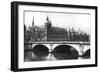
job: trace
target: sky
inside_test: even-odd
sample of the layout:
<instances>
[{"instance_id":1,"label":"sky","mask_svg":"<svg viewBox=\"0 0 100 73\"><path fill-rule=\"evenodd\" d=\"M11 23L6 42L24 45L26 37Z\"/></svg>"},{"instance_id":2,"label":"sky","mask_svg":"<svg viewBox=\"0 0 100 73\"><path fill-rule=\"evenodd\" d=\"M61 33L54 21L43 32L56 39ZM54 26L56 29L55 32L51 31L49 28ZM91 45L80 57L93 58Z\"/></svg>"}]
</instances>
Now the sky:
<instances>
[{"instance_id":1,"label":"sky","mask_svg":"<svg viewBox=\"0 0 100 73\"><path fill-rule=\"evenodd\" d=\"M58 13L54 12L56 13L50 12L38 12L34 11L30 12L26 11L28 12L24 12L25 22L24 22L27 28L28 27L30 26L31 28L33 19L34 21L34 25L36 26L40 26L38 27L43 26L44 26L46 21L47 15L49 17L49 21L50 19L52 23L52 26L57 27L66 28L64 29L73 28L76 30L80 30L89 34L90 34L90 21L91 23L90 19L91 21L90 16L92 15L86 14L82 14L68 13Z\"/></svg>"}]
</instances>

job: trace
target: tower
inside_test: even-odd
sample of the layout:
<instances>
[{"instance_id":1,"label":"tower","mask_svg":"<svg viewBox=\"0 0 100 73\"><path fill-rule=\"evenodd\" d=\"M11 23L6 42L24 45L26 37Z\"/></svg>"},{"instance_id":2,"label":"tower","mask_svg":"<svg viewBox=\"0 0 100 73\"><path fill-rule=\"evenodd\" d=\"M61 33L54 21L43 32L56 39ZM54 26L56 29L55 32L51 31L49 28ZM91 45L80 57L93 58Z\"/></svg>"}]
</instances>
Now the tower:
<instances>
[{"instance_id":1,"label":"tower","mask_svg":"<svg viewBox=\"0 0 100 73\"><path fill-rule=\"evenodd\" d=\"M52 25L50 19L49 21L49 17L47 15L45 26L47 29L50 29Z\"/></svg>"}]
</instances>

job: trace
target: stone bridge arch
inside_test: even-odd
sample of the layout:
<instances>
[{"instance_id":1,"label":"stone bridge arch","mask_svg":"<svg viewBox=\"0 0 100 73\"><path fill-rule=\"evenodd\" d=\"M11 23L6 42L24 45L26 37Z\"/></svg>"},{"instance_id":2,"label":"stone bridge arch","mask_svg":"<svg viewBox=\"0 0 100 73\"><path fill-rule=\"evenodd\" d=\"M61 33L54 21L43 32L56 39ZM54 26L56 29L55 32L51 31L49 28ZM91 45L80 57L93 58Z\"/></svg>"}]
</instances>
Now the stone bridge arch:
<instances>
[{"instance_id":1,"label":"stone bridge arch","mask_svg":"<svg viewBox=\"0 0 100 73\"><path fill-rule=\"evenodd\" d=\"M84 50L82 51L85 52L89 49L90 49L90 45L86 45L76 44L68 44L66 43L62 44L56 43L58 44L46 44L48 43L43 44L39 44L35 43L37 44L32 44L32 48L37 45L43 45L47 47L50 51L53 50L54 50L54 48L60 45L65 45L70 46L74 48L78 51L79 54L80 52L80 51Z\"/></svg>"},{"instance_id":2,"label":"stone bridge arch","mask_svg":"<svg viewBox=\"0 0 100 73\"><path fill-rule=\"evenodd\" d=\"M35 56L40 57L44 57L48 55L49 54L49 50L47 46L40 44L36 45L34 45L34 47L32 49L35 55Z\"/></svg>"},{"instance_id":3,"label":"stone bridge arch","mask_svg":"<svg viewBox=\"0 0 100 73\"><path fill-rule=\"evenodd\" d=\"M81 56L82 52L85 53L89 48L90 50L90 45L86 45L76 44L66 44L69 45L76 49Z\"/></svg>"},{"instance_id":4,"label":"stone bridge arch","mask_svg":"<svg viewBox=\"0 0 100 73\"><path fill-rule=\"evenodd\" d=\"M54 50L54 48L56 48L57 46L66 45L66 46L70 46L75 49L78 53L79 56L81 56L82 58L85 57L85 58L90 58L90 53L91 53L90 43L87 42L84 43L83 42L81 43L81 42L64 42L64 43L58 42L55 44L52 42L49 43L48 41L46 44L45 42L39 42L37 43L37 42L30 42L30 43L25 43L27 46L25 49L27 51L27 50L32 50L34 53L35 51L33 51L33 50L35 46L42 45L47 47L47 50L44 51L44 50L42 50L43 48L40 48L40 50L37 49L36 51L36 55L40 57L40 56L46 56L51 53L50 52L56 57L58 57L58 60L60 58L62 59L62 58L69 58L69 57L63 55L64 54L64 52L62 52L62 55L61 55L61 52L60 55L59 54L58 52L57 55L52 52ZM75 52L74 55L72 55L73 53L72 54L69 54L71 57L70 58L73 57L73 58L77 58L78 57L76 53L76 57L75 54L76 52ZM65 53L65 54L68 54L68 52ZM43 52L40 52L40 50ZM32 54L33 56L34 54ZM48 52L48 51L50 51ZM58 56L59 55L59 56ZM61 55L61 56L60 55ZM62 57L63 56L63 57Z\"/></svg>"}]
</instances>

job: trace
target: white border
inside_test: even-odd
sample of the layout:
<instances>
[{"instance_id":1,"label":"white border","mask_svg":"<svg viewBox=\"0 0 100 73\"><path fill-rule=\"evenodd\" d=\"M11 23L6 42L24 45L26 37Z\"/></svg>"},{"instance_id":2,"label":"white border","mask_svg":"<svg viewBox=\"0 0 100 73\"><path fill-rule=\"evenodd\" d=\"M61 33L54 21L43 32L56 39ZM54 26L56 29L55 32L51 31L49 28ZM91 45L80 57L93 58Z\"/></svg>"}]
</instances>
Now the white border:
<instances>
[{"instance_id":1,"label":"white border","mask_svg":"<svg viewBox=\"0 0 100 73\"><path fill-rule=\"evenodd\" d=\"M18 36L19 34L18 39L19 37L18 42L19 40L18 45L19 45L18 48L18 68L29 68L44 67L60 66L64 66L79 65L94 64L95 64L95 10L91 9L83 9L71 8L67 8L53 7L39 6L31 6L23 5L19 5L18 8L18 22L19 20L18 25L19 26L18 29L19 27L18 32ZM39 62L41 61L37 62L24 62L24 30L23 23L24 25L23 18L23 12L24 10L28 10L43 11L47 11L62 12L67 12L82 13L90 13L91 15L91 59L87 59L83 60L79 59L81 60L66 60L52 61L43 61Z\"/></svg>"}]
</instances>

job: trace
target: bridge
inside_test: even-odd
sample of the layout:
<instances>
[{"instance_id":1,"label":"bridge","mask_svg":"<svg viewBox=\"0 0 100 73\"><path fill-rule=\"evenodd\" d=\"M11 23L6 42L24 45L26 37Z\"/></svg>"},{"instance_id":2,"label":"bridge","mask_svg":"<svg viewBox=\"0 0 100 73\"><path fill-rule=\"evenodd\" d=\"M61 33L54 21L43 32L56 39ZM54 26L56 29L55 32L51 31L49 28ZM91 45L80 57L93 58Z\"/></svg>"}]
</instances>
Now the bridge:
<instances>
[{"instance_id":1,"label":"bridge","mask_svg":"<svg viewBox=\"0 0 100 73\"><path fill-rule=\"evenodd\" d=\"M51 52L57 47L64 46L62 45L70 46L72 48L76 49L79 54L80 55L81 55L89 49L90 49L90 42L76 42L70 41L72 42L68 41L50 41L46 42L25 42L24 44L29 46L27 47L31 47L27 49L27 48L24 50L30 50L28 49L32 50L35 46L41 45L46 47L50 50L48 51Z\"/></svg>"}]
</instances>

